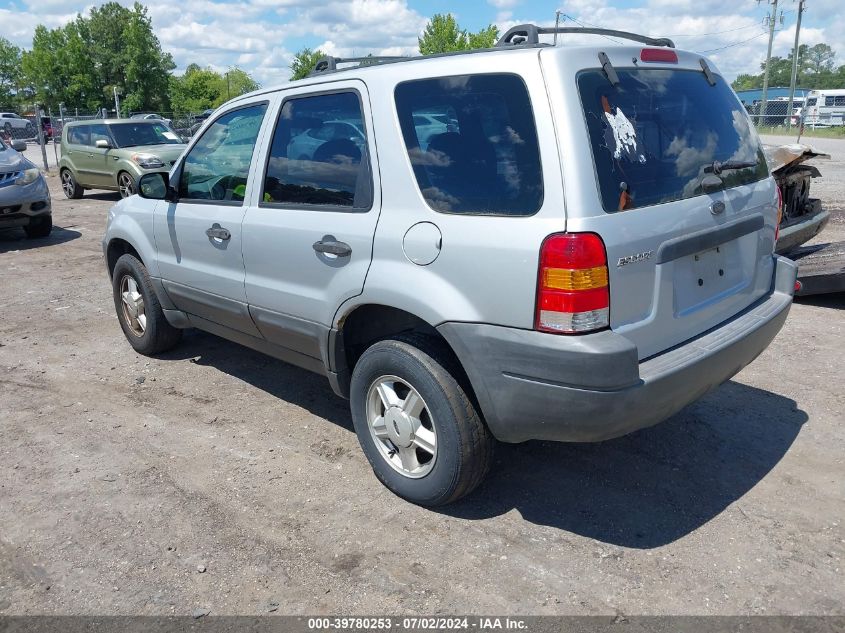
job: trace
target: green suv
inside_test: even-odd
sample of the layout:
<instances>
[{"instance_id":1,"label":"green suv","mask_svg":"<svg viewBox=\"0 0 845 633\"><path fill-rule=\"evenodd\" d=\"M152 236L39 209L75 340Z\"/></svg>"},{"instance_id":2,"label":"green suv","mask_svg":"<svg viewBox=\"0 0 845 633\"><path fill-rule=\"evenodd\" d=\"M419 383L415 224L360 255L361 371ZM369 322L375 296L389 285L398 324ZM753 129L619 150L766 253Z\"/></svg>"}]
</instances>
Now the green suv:
<instances>
[{"instance_id":1,"label":"green suv","mask_svg":"<svg viewBox=\"0 0 845 633\"><path fill-rule=\"evenodd\" d=\"M118 191L125 198L135 193L138 180L146 173L167 172L186 147L180 137L161 121L146 120L106 119L104 120L71 122L64 126L61 141L60 173L63 190L68 198L76 199L81 198L85 189L100 189Z\"/></svg>"}]
</instances>

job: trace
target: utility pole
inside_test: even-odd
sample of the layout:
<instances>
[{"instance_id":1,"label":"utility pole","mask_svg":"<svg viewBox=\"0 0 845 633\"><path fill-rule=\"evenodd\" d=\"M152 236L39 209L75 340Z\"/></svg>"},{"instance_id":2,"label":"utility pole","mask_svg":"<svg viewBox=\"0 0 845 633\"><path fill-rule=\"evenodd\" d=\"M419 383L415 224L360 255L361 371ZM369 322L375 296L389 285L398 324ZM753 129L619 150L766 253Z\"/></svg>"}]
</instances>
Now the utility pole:
<instances>
[{"instance_id":1,"label":"utility pole","mask_svg":"<svg viewBox=\"0 0 845 633\"><path fill-rule=\"evenodd\" d=\"M764 77L761 100L760 109L758 117L758 126L762 116L764 125L767 107L767 94L769 77L771 53L772 49L775 26L777 19L777 8L778 0L771 0L772 8L772 12L765 18L768 20L769 32L768 46L764 73Z\"/></svg>"},{"instance_id":2,"label":"utility pole","mask_svg":"<svg viewBox=\"0 0 845 633\"><path fill-rule=\"evenodd\" d=\"M557 32L557 28L559 27L561 12L560 10L556 10L555 30L553 43L556 47L558 34Z\"/></svg>"},{"instance_id":3,"label":"utility pole","mask_svg":"<svg viewBox=\"0 0 845 633\"><path fill-rule=\"evenodd\" d=\"M799 0L797 19L793 52L793 61L790 84L790 88L787 112L787 124L789 130L791 128L794 95L796 86L799 55L799 36L802 18L802 14L805 9L805 4L806 0Z\"/></svg>"}]
</instances>

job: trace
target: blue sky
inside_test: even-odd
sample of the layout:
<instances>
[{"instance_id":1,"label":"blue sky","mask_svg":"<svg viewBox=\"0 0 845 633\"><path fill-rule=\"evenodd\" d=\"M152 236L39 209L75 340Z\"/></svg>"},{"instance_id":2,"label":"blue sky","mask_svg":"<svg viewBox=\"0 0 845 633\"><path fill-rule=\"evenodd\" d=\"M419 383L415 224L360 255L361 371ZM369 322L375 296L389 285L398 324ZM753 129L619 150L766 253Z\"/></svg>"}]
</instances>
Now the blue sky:
<instances>
[{"instance_id":1,"label":"blue sky","mask_svg":"<svg viewBox=\"0 0 845 633\"><path fill-rule=\"evenodd\" d=\"M287 81L292 54L304 46L319 47L335 55L370 54L410 54L416 51L416 39L432 14L452 12L463 27L475 31L493 22L503 30L522 21L553 25L556 10L562 10L565 24L583 23L674 38L678 46L707 54L730 79L743 72L757 72L764 58L767 38L761 21L770 7L765 0L758 5L754 0L575 0L560 2L545 0L473 0L461 2L438 0L151 0L147 4L156 32L164 48L173 54L180 71L191 62L221 70L236 65L252 73L265 86ZM0 34L22 47L29 47L35 26L41 22L52 28L67 22L78 12L86 13L93 3L74 0L0 0ZM845 27L845 0L809 0L801 30L802 43L828 42L837 50L837 63L845 63L845 45L841 42ZM793 43L797 1L781 0L779 7L785 14L775 38L774 54L786 56Z\"/></svg>"}]
</instances>

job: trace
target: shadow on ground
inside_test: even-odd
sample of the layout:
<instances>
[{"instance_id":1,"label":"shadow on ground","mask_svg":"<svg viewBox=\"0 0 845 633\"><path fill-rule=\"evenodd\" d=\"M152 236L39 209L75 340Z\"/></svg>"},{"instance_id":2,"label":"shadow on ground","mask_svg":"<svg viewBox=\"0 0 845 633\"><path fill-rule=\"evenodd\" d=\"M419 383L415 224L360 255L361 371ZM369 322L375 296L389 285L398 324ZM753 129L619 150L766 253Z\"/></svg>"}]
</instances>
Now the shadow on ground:
<instances>
[{"instance_id":1,"label":"shadow on ground","mask_svg":"<svg viewBox=\"0 0 845 633\"><path fill-rule=\"evenodd\" d=\"M297 405L322 418L351 431L353 427L347 401L335 395L331 389L326 378L296 367L213 335L197 330L186 330L181 345L159 357L165 360L189 360L197 364L212 367L247 383L275 397ZM236 403L232 401L232 407L237 407Z\"/></svg>"},{"instance_id":2,"label":"shadow on ground","mask_svg":"<svg viewBox=\"0 0 845 633\"><path fill-rule=\"evenodd\" d=\"M569 444L549 442L531 442L519 445L499 444L493 469L482 487L466 499L436 510L444 514L472 520L494 517L516 509L527 522L553 527L611 544L635 548L654 548L679 539L711 520L755 486L784 456L808 418L791 399L731 381L664 423L622 438L595 444ZM217 369L353 432L347 401L333 395L326 379L200 331L188 331L182 344L162 358L191 361Z\"/></svg>"},{"instance_id":3,"label":"shadow on ground","mask_svg":"<svg viewBox=\"0 0 845 633\"><path fill-rule=\"evenodd\" d=\"M28 239L25 234L23 228L16 228L0 229L0 253L4 253L19 250L28 250L39 248L52 246L75 240L81 236L81 232L70 229L54 226L49 236L45 238L33 239Z\"/></svg>"},{"instance_id":4,"label":"shadow on ground","mask_svg":"<svg viewBox=\"0 0 845 633\"><path fill-rule=\"evenodd\" d=\"M845 309L845 292L814 295L803 297L797 297L794 299L795 303L820 307L836 309Z\"/></svg>"},{"instance_id":5,"label":"shadow on ground","mask_svg":"<svg viewBox=\"0 0 845 633\"><path fill-rule=\"evenodd\" d=\"M475 495L441 510L448 515L473 519L490 518L517 509L526 521L554 527L611 544L635 548L653 548L675 541L707 523L755 486L784 456L808 418L792 399L730 381L662 424L617 439L595 444L528 443L523 445L500 445L491 475Z\"/></svg>"}]
</instances>

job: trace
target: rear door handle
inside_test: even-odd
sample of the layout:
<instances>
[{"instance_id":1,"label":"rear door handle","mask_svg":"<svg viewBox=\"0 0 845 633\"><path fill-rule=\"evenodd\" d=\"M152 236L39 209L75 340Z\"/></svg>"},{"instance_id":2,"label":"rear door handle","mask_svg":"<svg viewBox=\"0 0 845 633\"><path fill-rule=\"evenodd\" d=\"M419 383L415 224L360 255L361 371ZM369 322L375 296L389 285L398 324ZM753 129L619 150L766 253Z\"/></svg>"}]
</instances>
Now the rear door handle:
<instances>
[{"instance_id":1,"label":"rear door handle","mask_svg":"<svg viewBox=\"0 0 845 633\"><path fill-rule=\"evenodd\" d=\"M231 234L229 230L221 227L219 223L214 223L210 228L206 229L205 234L210 238L223 240L225 241L231 239Z\"/></svg>"},{"instance_id":2,"label":"rear door handle","mask_svg":"<svg viewBox=\"0 0 845 633\"><path fill-rule=\"evenodd\" d=\"M321 253L330 254L338 256L348 256L351 254L352 250L350 246L344 242L338 241L332 235L325 235L323 239L314 243L313 248L316 252Z\"/></svg>"}]
</instances>

